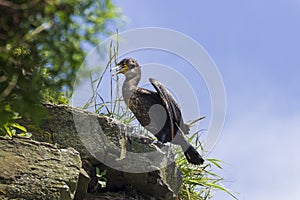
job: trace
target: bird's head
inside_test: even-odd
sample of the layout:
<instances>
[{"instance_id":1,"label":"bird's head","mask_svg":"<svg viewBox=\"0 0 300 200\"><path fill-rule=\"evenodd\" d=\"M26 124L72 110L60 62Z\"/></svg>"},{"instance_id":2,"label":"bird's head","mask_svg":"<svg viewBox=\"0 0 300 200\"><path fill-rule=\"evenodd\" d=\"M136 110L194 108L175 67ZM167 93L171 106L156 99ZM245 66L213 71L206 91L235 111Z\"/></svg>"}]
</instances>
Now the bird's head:
<instances>
[{"instance_id":1,"label":"bird's head","mask_svg":"<svg viewBox=\"0 0 300 200\"><path fill-rule=\"evenodd\" d=\"M131 58L125 58L118 63L116 67L111 70L116 70L115 75L116 73L116 75L121 73L125 75L126 78L130 78L140 74L141 73L139 63L138 65L137 61Z\"/></svg>"}]
</instances>

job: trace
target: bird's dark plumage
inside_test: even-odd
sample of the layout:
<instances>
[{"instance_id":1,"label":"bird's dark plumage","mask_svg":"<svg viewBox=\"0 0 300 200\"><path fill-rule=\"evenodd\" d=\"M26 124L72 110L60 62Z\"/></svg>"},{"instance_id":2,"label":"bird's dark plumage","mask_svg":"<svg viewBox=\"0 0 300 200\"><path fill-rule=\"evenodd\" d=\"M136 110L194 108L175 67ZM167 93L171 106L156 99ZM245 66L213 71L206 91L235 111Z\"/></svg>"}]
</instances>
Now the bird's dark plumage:
<instances>
[{"instance_id":1,"label":"bird's dark plumage","mask_svg":"<svg viewBox=\"0 0 300 200\"><path fill-rule=\"evenodd\" d=\"M196 150L186 139L183 133L188 134L188 127L184 124L179 107L174 98L171 94L161 83L154 79L150 78L149 80L157 92L137 87L141 77L141 72L140 67L134 59L128 58L130 59L123 59L117 66L117 70L116 74L123 73L126 78L122 87L122 92L125 103L133 113L142 126L155 135L160 142L170 142L181 146L187 159L190 163L198 165L203 164L204 160Z\"/></svg>"}]
</instances>

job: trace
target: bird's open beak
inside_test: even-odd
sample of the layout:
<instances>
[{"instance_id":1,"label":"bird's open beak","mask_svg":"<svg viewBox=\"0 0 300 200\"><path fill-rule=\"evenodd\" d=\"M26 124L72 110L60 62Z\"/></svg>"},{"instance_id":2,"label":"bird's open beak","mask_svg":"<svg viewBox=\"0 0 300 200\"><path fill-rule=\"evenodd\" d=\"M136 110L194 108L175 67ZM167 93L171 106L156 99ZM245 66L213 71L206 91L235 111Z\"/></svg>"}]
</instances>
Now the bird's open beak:
<instances>
[{"instance_id":1,"label":"bird's open beak","mask_svg":"<svg viewBox=\"0 0 300 200\"><path fill-rule=\"evenodd\" d=\"M128 67L129 66L125 65L118 64L117 66L111 69L111 72L114 71L116 72L111 74L113 75L116 75L121 73L124 74L125 74L128 68Z\"/></svg>"}]
</instances>

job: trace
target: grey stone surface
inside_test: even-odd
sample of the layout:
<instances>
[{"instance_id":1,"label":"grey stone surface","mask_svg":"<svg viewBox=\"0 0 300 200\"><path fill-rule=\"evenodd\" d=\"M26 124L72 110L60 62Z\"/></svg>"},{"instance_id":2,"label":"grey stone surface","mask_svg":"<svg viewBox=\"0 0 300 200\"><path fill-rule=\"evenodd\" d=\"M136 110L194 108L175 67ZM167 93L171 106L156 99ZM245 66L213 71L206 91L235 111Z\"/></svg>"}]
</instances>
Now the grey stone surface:
<instances>
[{"instance_id":1,"label":"grey stone surface","mask_svg":"<svg viewBox=\"0 0 300 200\"><path fill-rule=\"evenodd\" d=\"M148 136L133 128L119 123L114 119L102 115L98 115L84 110L64 105L43 104L49 112L49 117L43 120L40 129L32 127L30 123L26 126L33 135L34 139L53 143L62 148L72 147L78 151L84 163L88 162L90 167L85 168L91 179L90 188L96 187L97 179L95 176L95 169L96 165L100 170L107 170L105 177L107 180L107 185L106 190L117 191L122 191L130 188L140 194L144 195L146 199L174 199L178 193L182 182L181 173L178 169L173 161L173 155L170 146L159 143ZM34 131L42 134L46 133L47 137L41 136L35 136Z\"/></svg>"},{"instance_id":2,"label":"grey stone surface","mask_svg":"<svg viewBox=\"0 0 300 200\"><path fill-rule=\"evenodd\" d=\"M15 138L11 140L0 139L0 199L50 199L48 200L62 199L66 200L73 199L78 186L78 182L81 166L81 160L78 152L72 148L64 149L59 149L52 145L47 143L39 142L27 139L21 139Z\"/></svg>"}]
</instances>

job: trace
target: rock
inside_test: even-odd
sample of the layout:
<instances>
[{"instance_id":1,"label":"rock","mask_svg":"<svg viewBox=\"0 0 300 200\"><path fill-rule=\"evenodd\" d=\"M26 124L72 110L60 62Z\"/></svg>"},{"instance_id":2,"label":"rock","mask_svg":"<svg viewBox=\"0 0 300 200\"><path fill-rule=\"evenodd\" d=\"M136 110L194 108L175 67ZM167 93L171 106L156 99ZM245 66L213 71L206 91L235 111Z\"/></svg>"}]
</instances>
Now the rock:
<instances>
[{"instance_id":1,"label":"rock","mask_svg":"<svg viewBox=\"0 0 300 200\"><path fill-rule=\"evenodd\" d=\"M78 186L78 183L81 166L81 160L78 152L72 148L64 149L59 149L52 145L47 143L39 142L27 139L21 139L15 138L11 140L0 139L0 157L1 161L0 168L0 199L47 199L51 200L58 199L62 199L66 200L74 198L77 188L83 186Z\"/></svg>"},{"instance_id":2,"label":"rock","mask_svg":"<svg viewBox=\"0 0 300 200\"><path fill-rule=\"evenodd\" d=\"M138 198L132 197L134 196L128 194L125 192L103 192L103 193L95 195L96 194L87 194L84 200L135 200ZM143 198L139 198L139 200L144 200Z\"/></svg>"},{"instance_id":3,"label":"rock","mask_svg":"<svg viewBox=\"0 0 300 200\"><path fill-rule=\"evenodd\" d=\"M33 135L34 139L42 141L52 142L62 148L72 147L80 152L84 167L91 179L89 187L89 192L99 191L98 178L96 174L96 167L102 172L106 170L105 178L107 183L105 190L112 191L122 191L130 189L146 199L174 199L178 194L182 181L181 173L176 166L174 162L174 156L169 145L165 145L153 140L151 137L134 128L119 123L114 119L102 115L98 115L84 110L63 105L43 104L47 109L49 114L49 118L43 120L39 130L34 129L38 132L47 134L47 137L34 137L34 130L30 130L31 124L27 123L30 126L23 124Z\"/></svg>"},{"instance_id":4,"label":"rock","mask_svg":"<svg viewBox=\"0 0 300 200\"><path fill-rule=\"evenodd\" d=\"M90 182L90 178L86 171L82 168L81 167L80 171L78 183L78 185L75 195L74 199L76 200L80 200L84 199L85 195L86 196L88 188L88 186Z\"/></svg>"}]
</instances>

